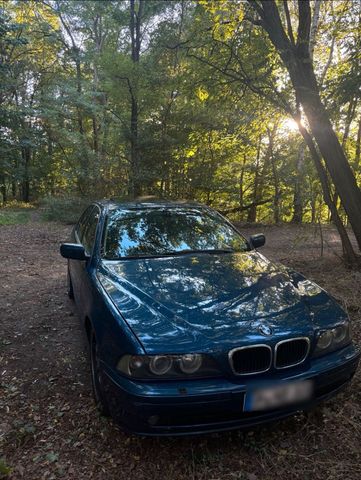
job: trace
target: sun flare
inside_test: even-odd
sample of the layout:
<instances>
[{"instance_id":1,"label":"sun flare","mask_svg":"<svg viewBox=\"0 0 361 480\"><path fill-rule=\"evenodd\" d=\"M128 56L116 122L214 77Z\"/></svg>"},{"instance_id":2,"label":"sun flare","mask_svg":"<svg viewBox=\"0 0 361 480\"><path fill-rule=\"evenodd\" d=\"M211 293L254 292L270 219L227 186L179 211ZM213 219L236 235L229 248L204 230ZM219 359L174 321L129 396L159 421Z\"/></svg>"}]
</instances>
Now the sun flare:
<instances>
[{"instance_id":1,"label":"sun flare","mask_svg":"<svg viewBox=\"0 0 361 480\"><path fill-rule=\"evenodd\" d=\"M288 119L285 119L282 125L285 131L294 132L298 130L298 126L296 121L291 118L286 118Z\"/></svg>"}]
</instances>

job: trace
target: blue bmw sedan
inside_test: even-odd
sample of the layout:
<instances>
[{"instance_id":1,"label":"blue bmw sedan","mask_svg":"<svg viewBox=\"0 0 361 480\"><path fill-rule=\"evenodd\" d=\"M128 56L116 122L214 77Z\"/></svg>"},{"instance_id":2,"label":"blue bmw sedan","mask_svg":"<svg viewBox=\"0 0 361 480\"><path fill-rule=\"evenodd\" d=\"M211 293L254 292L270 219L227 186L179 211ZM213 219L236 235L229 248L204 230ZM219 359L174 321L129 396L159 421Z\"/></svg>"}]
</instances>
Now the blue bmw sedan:
<instances>
[{"instance_id":1,"label":"blue bmw sedan","mask_svg":"<svg viewBox=\"0 0 361 480\"><path fill-rule=\"evenodd\" d=\"M356 370L360 354L352 342L348 316L335 300L317 285L292 270L270 261L256 250L266 242L263 235L254 235L247 241L227 219L210 208L194 203L151 201L136 201L125 203L97 202L88 207L73 230L70 243L61 244L61 255L68 259L68 293L75 301L89 341L92 384L96 402L102 414L110 414L125 430L144 435L181 435L250 427L282 418L312 406L334 395L349 383Z\"/></svg>"}]
</instances>

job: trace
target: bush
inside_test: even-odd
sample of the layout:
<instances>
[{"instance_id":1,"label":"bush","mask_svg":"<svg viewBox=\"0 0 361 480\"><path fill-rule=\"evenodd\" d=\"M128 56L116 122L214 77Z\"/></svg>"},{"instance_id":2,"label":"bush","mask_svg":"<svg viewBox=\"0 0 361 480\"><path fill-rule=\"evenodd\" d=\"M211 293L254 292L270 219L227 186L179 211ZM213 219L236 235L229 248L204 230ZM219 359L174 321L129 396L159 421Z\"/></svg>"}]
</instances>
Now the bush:
<instances>
[{"instance_id":1,"label":"bush","mask_svg":"<svg viewBox=\"0 0 361 480\"><path fill-rule=\"evenodd\" d=\"M64 197L49 197L44 198L40 203L40 206L43 211L42 216L43 219L49 221L56 221L68 224L73 224L77 222L81 214L89 204L91 200L85 198L68 196Z\"/></svg>"}]
</instances>

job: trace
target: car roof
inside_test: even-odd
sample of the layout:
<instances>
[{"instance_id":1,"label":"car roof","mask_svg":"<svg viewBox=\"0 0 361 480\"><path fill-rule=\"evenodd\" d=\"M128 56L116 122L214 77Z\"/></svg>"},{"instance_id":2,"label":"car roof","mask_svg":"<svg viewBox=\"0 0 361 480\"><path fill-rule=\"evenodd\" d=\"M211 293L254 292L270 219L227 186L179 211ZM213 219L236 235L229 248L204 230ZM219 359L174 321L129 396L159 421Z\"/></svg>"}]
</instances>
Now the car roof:
<instances>
[{"instance_id":1,"label":"car roof","mask_svg":"<svg viewBox=\"0 0 361 480\"><path fill-rule=\"evenodd\" d=\"M202 208L207 208L206 206L199 203L186 200L181 200L173 201L161 199L150 197L143 197L132 200L103 200L95 202L102 207L110 210L126 208L124 209L136 209L165 208L195 208L193 207Z\"/></svg>"}]
</instances>

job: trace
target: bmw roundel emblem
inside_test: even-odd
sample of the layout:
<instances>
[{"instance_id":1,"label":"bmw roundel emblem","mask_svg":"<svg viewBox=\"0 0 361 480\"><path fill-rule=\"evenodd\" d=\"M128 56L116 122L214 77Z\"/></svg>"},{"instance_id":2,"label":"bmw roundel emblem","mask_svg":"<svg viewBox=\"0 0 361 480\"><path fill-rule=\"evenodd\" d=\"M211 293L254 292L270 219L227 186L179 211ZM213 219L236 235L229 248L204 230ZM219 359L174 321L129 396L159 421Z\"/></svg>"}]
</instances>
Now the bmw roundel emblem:
<instances>
[{"instance_id":1,"label":"bmw roundel emblem","mask_svg":"<svg viewBox=\"0 0 361 480\"><path fill-rule=\"evenodd\" d=\"M263 335L266 336L270 336L272 333L272 329L268 325L262 324L258 327L259 332Z\"/></svg>"}]
</instances>

